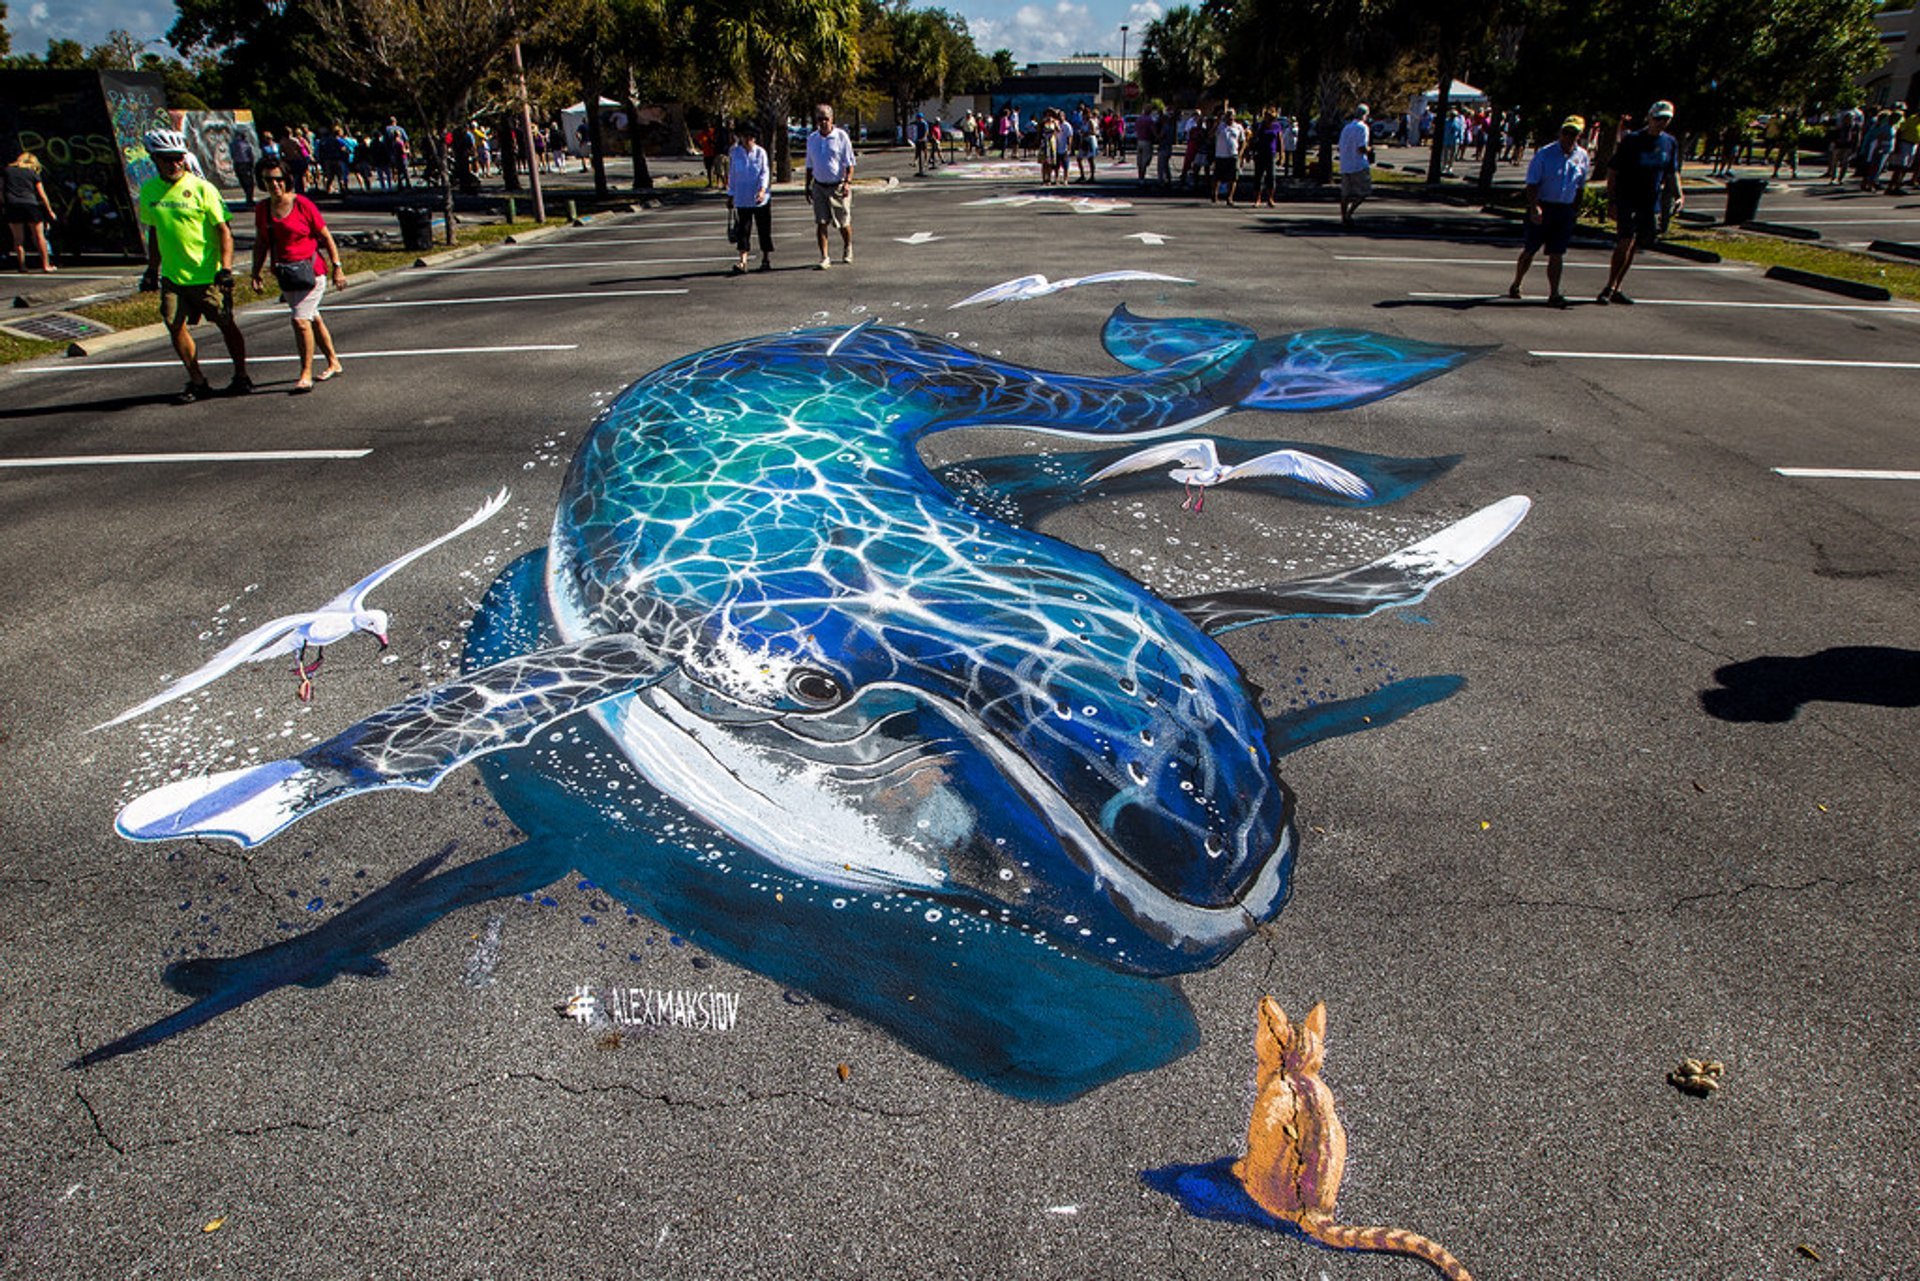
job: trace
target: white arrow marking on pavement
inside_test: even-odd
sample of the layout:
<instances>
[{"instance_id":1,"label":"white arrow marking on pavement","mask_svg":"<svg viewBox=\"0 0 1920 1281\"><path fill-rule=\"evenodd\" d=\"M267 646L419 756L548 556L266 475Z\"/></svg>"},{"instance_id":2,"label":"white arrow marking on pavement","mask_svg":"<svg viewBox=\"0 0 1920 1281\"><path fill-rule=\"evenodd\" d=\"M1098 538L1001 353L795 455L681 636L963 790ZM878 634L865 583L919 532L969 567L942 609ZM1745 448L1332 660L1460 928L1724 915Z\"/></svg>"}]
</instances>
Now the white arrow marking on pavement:
<instances>
[{"instance_id":1,"label":"white arrow marking on pavement","mask_svg":"<svg viewBox=\"0 0 1920 1281\"><path fill-rule=\"evenodd\" d=\"M1143 245L1156 246L1163 244L1171 237L1159 233L1145 232L1133 234L1125 238L1137 239L1142 241Z\"/></svg>"},{"instance_id":2,"label":"white arrow marking on pavement","mask_svg":"<svg viewBox=\"0 0 1920 1281\"><path fill-rule=\"evenodd\" d=\"M906 237L895 237L894 239L900 243L912 245L920 245L943 239L945 238L925 231L917 231Z\"/></svg>"}]
</instances>

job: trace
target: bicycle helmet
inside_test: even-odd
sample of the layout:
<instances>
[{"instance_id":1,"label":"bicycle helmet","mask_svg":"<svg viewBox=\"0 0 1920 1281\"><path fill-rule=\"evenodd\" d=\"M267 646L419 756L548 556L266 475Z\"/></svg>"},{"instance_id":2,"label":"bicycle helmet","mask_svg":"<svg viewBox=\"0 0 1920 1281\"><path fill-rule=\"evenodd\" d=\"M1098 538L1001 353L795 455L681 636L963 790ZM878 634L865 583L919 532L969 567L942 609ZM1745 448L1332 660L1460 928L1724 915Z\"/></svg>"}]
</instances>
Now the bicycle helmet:
<instances>
[{"instance_id":1,"label":"bicycle helmet","mask_svg":"<svg viewBox=\"0 0 1920 1281\"><path fill-rule=\"evenodd\" d=\"M170 129L157 129L146 132L143 138L144 147L151 154L171 153L184 155L190 150L182 132Z\"/></svg>"}]
</instances>

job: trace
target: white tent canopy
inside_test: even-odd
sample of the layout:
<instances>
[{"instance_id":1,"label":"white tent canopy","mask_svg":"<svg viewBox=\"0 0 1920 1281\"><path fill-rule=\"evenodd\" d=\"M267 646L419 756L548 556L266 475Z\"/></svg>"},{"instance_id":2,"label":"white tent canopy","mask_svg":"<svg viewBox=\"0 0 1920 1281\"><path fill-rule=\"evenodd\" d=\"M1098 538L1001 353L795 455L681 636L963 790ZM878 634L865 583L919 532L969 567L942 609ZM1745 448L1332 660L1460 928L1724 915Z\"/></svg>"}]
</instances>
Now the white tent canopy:
<instances>
[{"instance_id":1,"label":"white tent canopy","mask_svg":"<svg viewBox=\"0 0 1920 1281\"><path fill-rule=\"evenodd\" d=\"M585 156L589 149L578 137L579 131L586 121L587 110L584 100L564 109L561 113L561 121L568 151L575 156ZM602 97L598 100L603 117L609 110L622 111L622 103ZM616 127L621 127L622 122L616 121Z\"/></svg>"},{"instance_id":2,"label":"white tent canopy","mask_svg":"<svg viewBox=\"0 0 1920 1281\"><path fill-rule=\"evenodd\" d=\"M1449 99L1451 104L1487 101L1487 95L1479 88L1458 80L1450 80L1449 85ZM1436 103L1439 97L1438 87L1427 91L1421 96L1428 105Z\"/></svg>"}]
</instances>

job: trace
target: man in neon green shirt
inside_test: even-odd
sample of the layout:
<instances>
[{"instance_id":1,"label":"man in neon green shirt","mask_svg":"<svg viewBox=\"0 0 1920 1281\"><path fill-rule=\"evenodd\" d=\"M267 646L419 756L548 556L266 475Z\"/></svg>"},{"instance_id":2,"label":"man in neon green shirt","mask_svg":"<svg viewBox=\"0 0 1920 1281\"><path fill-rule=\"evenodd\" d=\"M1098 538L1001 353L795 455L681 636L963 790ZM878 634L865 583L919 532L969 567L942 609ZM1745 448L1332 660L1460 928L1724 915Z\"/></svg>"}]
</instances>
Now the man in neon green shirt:
<instances>
[{"instance_id":1,"label":"man in neon green shirt","mask_svg":"<svg viewBox=\"0 0 1920 1281\"><path fill-rule=\"evenodd\" d=\"M175 349L187 369L190 381L175 402L185 404L208 398L213 392L200 368L190 326L199 319L210 319L218 328L233 361L234 376L227 392L241 395L253 389L245 368L245 342L232 316L234 244L225 203L216 187L189 171L185 138L176 130L154 130L143 139L160 175L142 184L137 201L138 219L146 226L149 267L142 289L159 288L162 317Z\"/></svg>"}]
</instances>

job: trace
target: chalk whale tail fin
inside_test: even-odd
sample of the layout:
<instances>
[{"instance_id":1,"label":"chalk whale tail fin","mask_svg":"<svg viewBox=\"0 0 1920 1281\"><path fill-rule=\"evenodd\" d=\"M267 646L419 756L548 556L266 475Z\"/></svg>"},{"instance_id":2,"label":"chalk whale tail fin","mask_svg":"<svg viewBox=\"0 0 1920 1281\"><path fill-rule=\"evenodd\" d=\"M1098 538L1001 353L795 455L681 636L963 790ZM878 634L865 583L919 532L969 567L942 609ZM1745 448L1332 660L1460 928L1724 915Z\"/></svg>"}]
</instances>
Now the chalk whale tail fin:
<instances>
[{"instance_id":1,"label":"chalk whale tail fin","mask_svg":"<svg viewBox=\"0 0 1920 1281\"><path fill-rule=\"evenodd\" d=\"M1418 603L1435 587L1470 567L1513 532L1531 509L1531 499L1513 495L1484 508L1429 537L1365 565L1285 583L1177 598L1169 603L1212 635L1261 622L1304 616L1363 617L1384 609Z\"/></svg>"},{"instance_id":2,"label":"chalk whale tail fin","mask_svg":"<svg viewBox=\"0 0 1920 1281\"><path fill-rule=\"evenodd\" d=\"M1254 348L1251 358L1258 367L1257 383L1238 403L1241 408L1288 412L1300 412L1348 408L1379 400L1450 371L1489 352L1493 347L1455 347L1354 329L1328 328L1303 331L1262 341Z\"/></svg>"},{"instance_id":3,"label":"chalk whale tail fin","mask_svg":"<svg viewBox=\"0 0 1920 1281\"><path fill-rule=\"evenodd\" d=\"M172 783L137 797L119 812L114 823L121 835L135 841L159 841L196 836L220 836L246 847L258 845L303 817L331 803L367 791L396 787L429 792L450 772L473 757L527 743L542 727L600 702L649 685L664 676L671 667L635 636L621 634L545 649L482 668L388 708L295 757Z\"/></svg>"},{"instance_id":4,"label":"chalk whale tail fin","mask_svg":"<svg viewBox=\"0 0 1920 1281\"><path fill-rule=\"evenodd\" d=\"M389 883L304 934L238 956L185 960L168 967L162 978L173 990L198 999L179 1011L86 1053L68 1066L78 1069L158 1044L284 986L322 987L344 973L376 978L389 972L379 954L461 907L536 889L562 877L572 866L572 850L562 842L527 841L480 860L437 873L457 843L403 871Z\"/></svg>"},{"instance_id":5,"label":"chalk whale tail fin","mask_svg":"<svg viewBox=\"0 0 1920 1281\"><path fill-rule=\"evenodd\" d=\"M1102 328L1102 343L1107 352L1124 366L1141 371L1153 371L1186 358L1235 343L1253 343L1258 337L1254 331L1233 322L1203 318L1179 318L1155 319L1138 316L1122 304L1116 307Z\"/></svg>"},{"instance_id":6,"label":"chalk whale tail fin","mask_svg":"<svg viewBox=\"0 0 1920 1281\"><path fill-rule=\"evenodd\" d=\"M1490 351L1491 347L1456 347L1354 329L1331 328L1308 330L1257 341L1253 331L1236 323L1206 318L1150 318L1138 316L1123 304L1115 308L1102 329L1102 345L1117 361L1135 370L1154 371L1205 352L1243 343L1251 347L1241 366L1253 375L1251 383L1238 380L1220 384L1222 391L1238 392L1238 408L1294 412L1348 408L1383 398L1447 372Z\"/></svg>"}]
</instances>

